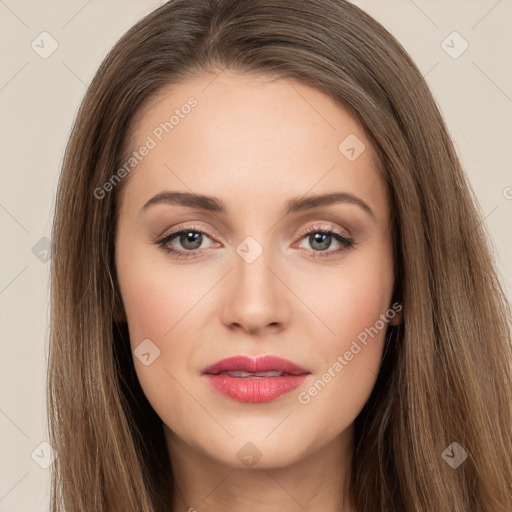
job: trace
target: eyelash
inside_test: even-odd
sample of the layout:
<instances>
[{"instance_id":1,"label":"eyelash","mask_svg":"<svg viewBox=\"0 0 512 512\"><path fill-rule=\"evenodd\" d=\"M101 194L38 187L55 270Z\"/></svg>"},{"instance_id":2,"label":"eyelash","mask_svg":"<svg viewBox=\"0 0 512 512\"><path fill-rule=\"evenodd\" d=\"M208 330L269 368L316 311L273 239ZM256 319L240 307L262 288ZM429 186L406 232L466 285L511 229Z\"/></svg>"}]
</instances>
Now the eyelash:
<instances>
[{"instance_id":1,"label":"eyelash","mask_svg":"<svg viewBox=\"0 0 512 512\"><path fill-rule=\"evenodd\" d=\"M161 247L168 254L173 253L176 258L182 259L195 258L194 253L199 252L199 249L184 251L168 245L174 238L182 234L191 232L206 235L211 239L214 237L205 229L191 225L185 226L162 237L153 241L157 245ZM316 251L310 250L311 257L316 258L324 258L333 256L353 247L355 243L354 239L332 229L325 229L312 226L301 233L300 240L313 233L317 234L330 235L343 246L339 249L328 251Z\"/></svg>"}]
</instances>

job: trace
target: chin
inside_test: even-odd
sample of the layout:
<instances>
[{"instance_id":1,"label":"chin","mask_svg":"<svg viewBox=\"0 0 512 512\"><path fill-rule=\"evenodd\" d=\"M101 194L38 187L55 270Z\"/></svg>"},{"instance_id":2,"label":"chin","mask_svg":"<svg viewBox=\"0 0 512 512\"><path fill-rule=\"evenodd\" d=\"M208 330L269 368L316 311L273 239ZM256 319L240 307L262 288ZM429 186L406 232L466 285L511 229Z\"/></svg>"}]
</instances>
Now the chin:
<instances>
[{"instance_id":1,"label":"chin","mask_svg":"<svg viewBox=\"0 0 512 512\"><path fill-rule=\"evenodd\" d=\"M209 441L207 446L201 446L201 451L209 457L232 468L263 469L286 467L296 462L306 455L307 449L303 439L289 436L285 437L274 432L267 438L260 432L246 430L243 435L235 435L232 439ZM214 445L216 450L211 450Z\"/></svg>"}]
</instances>

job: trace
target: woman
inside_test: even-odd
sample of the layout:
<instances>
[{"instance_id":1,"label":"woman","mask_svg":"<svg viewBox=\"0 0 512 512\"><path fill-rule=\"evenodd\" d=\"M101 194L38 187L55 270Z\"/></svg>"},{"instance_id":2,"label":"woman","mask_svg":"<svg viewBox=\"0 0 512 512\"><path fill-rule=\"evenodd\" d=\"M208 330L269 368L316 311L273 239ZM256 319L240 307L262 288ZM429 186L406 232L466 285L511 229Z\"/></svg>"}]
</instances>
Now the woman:
<instances>
[{"instance_id":1,"label":"woman","mask_svg":"<svg viewBox=\"0 0 512 512\"><path fill-rule=\"evenodd\" d=\"M196 511L285 510L509 512L512 508L511 360L510 309L496 274L476 201L435 103L421 74L398 42L371 17L344 0L212 0L205 2L172 0L137 23L114 47L94 77L78 113L63 163L53 228L52 305L48 392L50 442L59 455L53 466L51 510Z\"/></svg>"}]
</instances>

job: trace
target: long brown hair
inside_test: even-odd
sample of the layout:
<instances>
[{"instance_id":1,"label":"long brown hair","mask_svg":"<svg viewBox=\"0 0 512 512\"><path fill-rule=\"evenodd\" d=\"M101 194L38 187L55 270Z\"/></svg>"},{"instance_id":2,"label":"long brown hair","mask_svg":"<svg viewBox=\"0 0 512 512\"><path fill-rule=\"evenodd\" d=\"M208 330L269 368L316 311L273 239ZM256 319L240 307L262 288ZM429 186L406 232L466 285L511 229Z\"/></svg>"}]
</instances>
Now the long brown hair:
<instances>
[{"instance_id":1,"label":"long brown hair","mask_svg":"<svg viewBox=\"0 0 512 512\"><path fill-rule=\"evenodd\" d=\"M122 167L135 118L149 100L165 87L206 72L217 73L226 68L240 73L294 79L323 91L360 121L378 156L378 164L389 189L393 219L396 274L395 296L403 305L403 325L389 328L380 374L371 397L356 420L351 490L359 512L409 511L420 512L510 512L512 508L512 361L510 307L495 271L489 235L484 231L482 212L460 164L438 108L420 72L394 37L363 11L344 0L171 0L132 27L107 55L89 87L77 115L64 158L56 202L51 273L51 319L47 389L49 439L58 456L52 467L51 512L114 511L159 512L170 508L173 478L161 421L146 400L135 375L127 329L119 299L114 261L118 193L127 178L100 199L94 193ZM454 470L441 455L455 441L469 454L464 463Z\"/></svg>"}]
</instances>

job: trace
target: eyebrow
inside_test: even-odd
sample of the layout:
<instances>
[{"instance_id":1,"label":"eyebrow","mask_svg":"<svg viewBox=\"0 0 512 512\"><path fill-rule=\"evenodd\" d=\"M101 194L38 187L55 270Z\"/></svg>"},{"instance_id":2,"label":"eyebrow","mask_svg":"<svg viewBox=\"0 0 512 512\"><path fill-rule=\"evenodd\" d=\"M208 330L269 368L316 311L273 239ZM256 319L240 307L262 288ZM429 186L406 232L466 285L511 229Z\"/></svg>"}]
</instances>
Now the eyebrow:
<instances>
[{"instance_id":1,"label":"eyebrow","mask_svg":"<svg viewBox=\"0 0 512 512\"><path fill-rule=\"evenodd\" d=\"M216 213L225 214L229 213L229 210L223 201L215 197L186 192L178 192L164 191L159 193L147 201L141 209L141 213L153 205L162 204L176 205L196 208ZM333 193L323 194L305 197L292 198L286 202L282 215L286 215L320 207L340 203L346 203L358 206L368 214L375 220L376 216L374 212L368 204L362 199L350 193L342 192L335 192Z\"/></svg>"}]
</instances>

